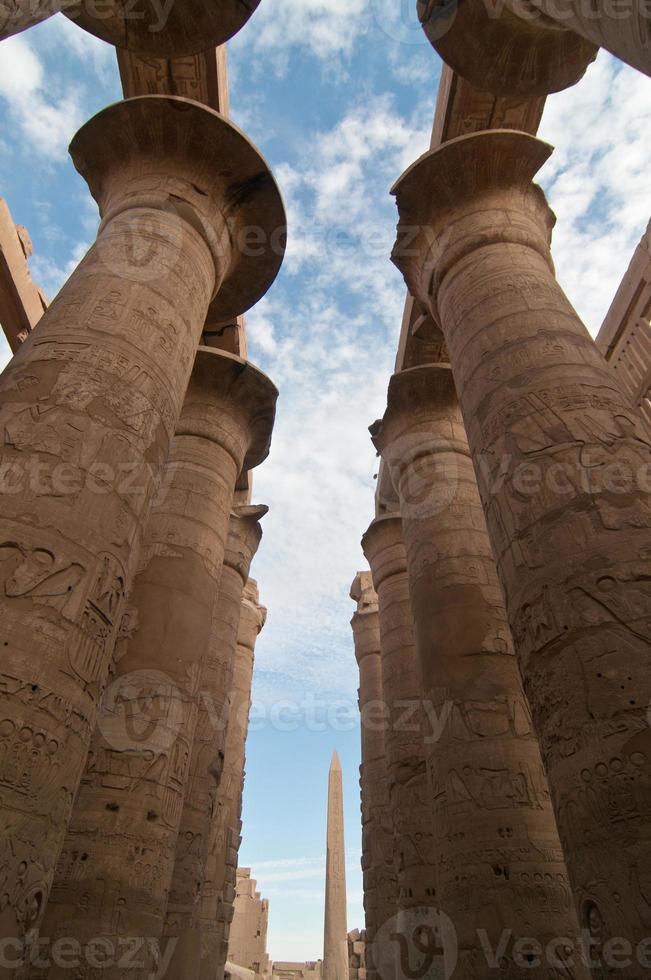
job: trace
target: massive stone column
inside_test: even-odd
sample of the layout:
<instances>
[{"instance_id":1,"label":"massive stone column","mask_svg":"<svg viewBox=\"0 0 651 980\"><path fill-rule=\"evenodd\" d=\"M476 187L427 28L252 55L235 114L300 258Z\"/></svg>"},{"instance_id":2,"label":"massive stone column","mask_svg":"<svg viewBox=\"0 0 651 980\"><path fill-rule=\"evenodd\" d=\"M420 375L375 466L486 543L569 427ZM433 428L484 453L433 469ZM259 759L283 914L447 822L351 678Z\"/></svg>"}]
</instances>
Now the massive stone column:
<instances>
[{"instance_id":1,"label":"massive stone column","mask_svg":"<svg viewBox=\"0 0 651 980\"><path fill-rule=\"evenodd\" d=\"M86 31L117 47L138 52L144 56L181 57L196 54L225 43L243 27L256 9L260 0L213 0L209 4L198 0L175 0L171 2L155 2L135 3L131 0L112 0L99 4L91 0L0 0L0 41L32 27L59 12L64 13Z\"/></svg>"},{"instance_id":2,"label":"massive stone column","mask_svg":"<svg viewBox=\"0 0 651 980\"><path fill-rule=\"evenodd\" d=\"M272 281L281 261L280 246L240 251L242 226L261 225L269 238L284 220L280 196L264 161L239 130L211 110L178 98L142 97L108 107L82 128L70 145L73 159L100 205L102 224L95 244L0 377L1 466L5 477L0 488L0 614L2 647L0 749L0 937L27 937L38 925L85 760L99 700L105 687L137 562L140 539L158 477L167 458L209 304L232 312L252 305Z\"/></svg>"},{"instance_id":3,"label":"massive stone column","mask_svg":"<svg viewBox=\"0 0 651 980\"><path fill-rule=\"evenodd\" d=\"M355 654L360 674L359 703L361 715L361 765L360 770L362 825L362 859L366 937L366 964L369 980L376 980L377 972L372 953L377 930L397 914L397 879L394 860L394 838L386 760L382 682L382 673L378 603L370 572L358 572L351 588L351 596L357 603L357 610L351 621L354 636ZM392 980L383 973L382 980Z\"/></svg>"},{"instance_id":4,"label":"massive stone column","mask_svg":"<svg viewBox=\"0 0 651 980\"><path fill-rule=\"evenodd\" d=\"M391 377L385 418L371 427L374 442L390 471L399 497L407 559L415 642L429 722L425 748L430 781L438 905L453 923L460 953L454 977L490 978L496 974L482 947L478 930L483 929L493 950L510 929L513 933L503 948L503 967L517 974L524 964L513 944L531 936L544 947L561 937L578 938L578 924L539 749L522 686L469 449L450 367L442 363L408 369ZM542 962L537 969L525 965L527 976L548 977L549 962ZM571 975L584 976L579 964ZM565 939L556 954L562 959Z\"/></svg>"},{"instance_id":5,"label":"massive stone column","mask_svg":"<svg viewBox=\"0 0 651 980\"><path fill-rule=\"evenodd\" d=\"M219 770L220 734L216 729L208 742L205 721L219 723L211 714L229 698L230 676L216 670L209 654L213 612L219 585L237 475L260 464L268 453L278 392L266 376L238 357L207 348L199 348L159 495L153 507L131 598L134 614L134 632L115 667L115 675L101 709L44 920L42 936L52 941L71 934L83 944L98 939L116 949L148 939L153 946L162 934L169 893L190 892L196 904L202 878L207 832ZM179 933L166 935L163 954L170 943L180 939ZM195 737L200 708L202 723Z\"/></svg>"},{"instance_id":6,"label":"massive stone column","mask_svg":"<svg viewBox=\"0 0 651 980\"><path fill-rule=\"evenodd\" d=\"M399 911L435 905L435 869L432 862L431 794L428 786L425 757L422 680L415 650L405 551L400 516L389 515L375 519L361 541L364 553L371 567L374 586L378 596L381 643L382 686L386 714L385 747L394 830Z\"/></svg>"},{"instance_id":7,"label":"massive stone column","mask_svg":"<svg viewBox=\"0 0 651 980\"><path fill-rule=\"evenodd\" d=\"M579 81L597 54L598 46L571 30L570 26L547 17L525 0L507 0L503 3L492 0L463 0L463 4L450 0L417 0L418 15L428 38L443 60L461 76L481 90L500 96L542 96L565 89ZM575 0L561 0L561 4Z\"/></svg>"},{"instance_id":8,"label":"massive stone column","mask_svg":"<svg viewBox=\"0 0 651 980\"><path fill-rule=\"evenodd\" d=\"M223 773L218 790L212 825L208 843L208 856L199 915L201 935L200 980L221 980L227 957L230 926L233 915L238 857L241 836L241 814L246 742L255 646L256 640L266 620L266 609L259 604L257 586L253 580L241 581L260 540L260 528L251 513L251 519L233 529L239 543L232 553L240 558L229 567L232 573L221 586L219 617L226 628L220 635L220 649L226 650L226 637L232 638L230 650L234 651L230 711L226 733Z\"/></svg>"},{"instance_id":9,"label":"massive stone column","mask_svg":"<svg viewBox=\"0 0 651 980\"><path fill-rule=\"evenodd\" d=\"M463 77L479 87L499 95L543 95L563 89L578 81L600 46L647 75L651 75L651 17L645 0L630 0L618 6L604 0L508 0L500 5L492 0L464 0L463 4L433 0L417 0L418 14L428 37L443 59Z\"/></svg>"},{"instance_id":10,"label":"massive stone column","mask_svg":"<svg viewBox=\"0 0 651 980\"><path fill-rule=\"evenodd\" d=\"M550 153L550 146L522 133L495 130L457 139L424 156L404 174L394 189L400 213L399 239L393 254L414 295L429 306L444 331L526 691L539 737L568 868L585 926L604 937L621 936L632 942L650 934L651 911L647 901L651 867L651 818L648 804L651 787L651 738L647 715L651 689L648 661L651 638L651 540L648 472L651 437L555 280L549 248L554 217L533 177ZM621 976L640 976L634 967Z\"/></svg>"},{"instance_id":11,"label":"massive stone column","mask_svg":"<svg viewBox=\"0 0 651 980\"><path fill-rule=\"evenodd\" d=\"M327 810L326 861L324 924L324 949L322 975L324 980L348 980L349 965L348 960L347 906L346 887L342 771L338 754L334 751L329 772Z\"/></svg>"}]
</instances>

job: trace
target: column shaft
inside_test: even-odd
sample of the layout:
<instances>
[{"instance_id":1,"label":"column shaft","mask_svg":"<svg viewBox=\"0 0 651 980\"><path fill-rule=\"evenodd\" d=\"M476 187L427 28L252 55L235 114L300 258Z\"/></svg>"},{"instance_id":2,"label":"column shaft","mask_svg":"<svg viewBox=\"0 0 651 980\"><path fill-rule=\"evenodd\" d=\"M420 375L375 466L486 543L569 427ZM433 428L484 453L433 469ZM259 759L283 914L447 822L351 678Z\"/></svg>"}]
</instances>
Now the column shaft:
<instances>
[{"instance_id":1,"label":"column shaft","mask_svg":"<svg viewBox=\"0 0 651 980\"><path fill-rule=\"evenodd\" d=\"M362 860L366 940L366 967L369 980L376 980L377 972L373 956L373 948L378 930L397 914L397 881L394 858L394 838L389 793L385 743L379 615L377 598L369 572L359 572L351 589L351 597L357 601L358 608L351 622L360 677L359 704L361 715L361 765L360 770L362 829ZM384 955L382 962L388 961L389 957ZM383 973L383 980L391 979Z\"/></svg>"},{"instance_id":2,"label":"column shaft","mask_svg":"<svg viewBox=\"0 0 651 980\"><path fill-rule=\"evenodd\" d=\"M0 689L3 711L0 726L0 835L5 882L0 899L0 936L28 937L37 929L83 767L97 707L106 682L135 569L143 526L180 412L207 306L219 286L229 306L237 297L232 277L242 264L229 243L241 220L252 221L239 210L234 217L225 168L230 164L258 174L265 164L243 135L214 112L181 99L147 97L111 106L85 125L70 145L73 158L100 204L103 220L97 241L0 378L1 466L15 475L15 485L5 480L0 491L0 613L3 660ZM283 212L278 194L268 174L250 203L276 226ZM264 280L280 260L263 253ZM241 285L244 306L259 292L260 281L252 297Z\"/></svg>"},{"instance_id":3,"label":"column shaft","mask_svg":"<svg viewBox=\"0 0 651 980\"><path fill-rule=\"evenodd\" d=\"M257 584L249 578L242 600L233 675L231 710L227 731L224 770L218 794L216 818L214 826L214 841L221 844L212 869L212 890L217 896L217 930L220 944L215 971L210 975L221 980L227 957L230 926L233 916L239 846L241 841L241 816L244 779L245 751L251 695L251 686L256 639L266 620L266 609L259 605ZM202 979L204 966L202 962Z\"/></svg>"},{"instance_id":4,"label":"column shaft","mask_svg":"<svg viewBox=\"0 0 651 980\"><path fill-rule=\"evenodd\" d=\"M549 147L524 134L500 131L453 140L412 167L396 186L402 226L420 229L408 255L394 254L417 296L430 304L445 333L520 664L541 745L569 873L581 910L582 922L602 944L610 935L635 944L651 927L644 882L651 872L651 820L647 803L651 786L651 737L646 714L651 695L648 657L651 639L651 536L648 482L651 438L554 278L548 246L553 219L540 189L530 180L549 154ZM640 975L637 963L620 971L623 977Z\"/></svg>"},{"instance_id":5,"label":"column shaft","mask_svg":"<svg viewBox=\"0 0 651 980\"><path fill-rule=\"evenodd\" d=\"M406 370L392 377L385 418L371 428L375 442L391 472L400 501L417 651L428 718L426 752L432 794L438 904L453 923L459 947L459 961L454 977L490 978L494 972L478 932L483 929L493 950L511 930L512 936L503 947L503 960L515 974L548 977L549 961L530 967L514 949L515 942L530 936L544 948L565 936L576 950L578 924L539 749L522 687L463 422L449 365L439 364ZM566 939L555 954L563 958ZM579 964L572 975L584 976Z\"/></svg>"},{"instance_id":6,"label":"column shaft","mask_svg":"<svg viewBox=\"0 0 651 980\"><path fill-rule=\"evenodd\" d=\"M266 512L267 507L238 507L231 517L229 537L218 597L213 609L212 638L209 644L209 657L202 667L200 715L192 751L189 782L181 818L166 918L165 935L167 942L173 941L177 944L167 975L170 980L188 980L199 975L202 951L214 957L211 942L217 919L206 922L203 913L203 892L212 887L213 861L225 858L225 842L216 840L222 779L228 776L234 749L228 738L234 712L244 710L233 703L234 672L237 661L236 642L240 619L233 615L233 607L240 608L250 565L259 544L261 533L258 521Z\"/></svg>"},{"instance_id":7,"label":"column shaft","mask_svg":"<svg viewBox=\"0 0 651 980\"><path fill-rule=\"evenodd\" d=\"M405 551L400 518L395 515L375 519L361 542L371 569L375 588L378 596L381 642L382 688L387 720L385 738L390 800L393 822L398 893L398 912L434 906L436 889L432 850L431 795L428 785L425 758L422 683L415 650ZM374 947L374 953L379 954L379 946L387 930L396 932L391 924L383 923L384 930ZM408 930L410 920L408 914L400 920ZM376 966L382 973L382 967L376 960ZM394 953L399 953L393 941Z\"/></svg>"},{"instance_id":8,"label":"column shaft","mask_svg":"<svg viewBox=\"0 0 651 980\"><path fill-rule=\"evenodd\" d=\"M201 849L202 834L191 835L181 820L185 805L198 794L198 771L205 758L193 759L193 741L200 705L206 708L207 655L235 485L241 469L257 465L266 456L273 424L276 390L266 377L238 357L201 347L198 353L161 488L151 514L132 598L137 626L114 670L115 674L100 711L86 769L75 804L43 926L43 938L52 941L71 935L83 943L99 938L116 949L149 942L153 954L161 936L181 826L186 849L192 853ZM202 789L214 788L216 759L207 759ZM178 941L178 935L168 935L167 942Z\"/></svg>"}]
</instances>

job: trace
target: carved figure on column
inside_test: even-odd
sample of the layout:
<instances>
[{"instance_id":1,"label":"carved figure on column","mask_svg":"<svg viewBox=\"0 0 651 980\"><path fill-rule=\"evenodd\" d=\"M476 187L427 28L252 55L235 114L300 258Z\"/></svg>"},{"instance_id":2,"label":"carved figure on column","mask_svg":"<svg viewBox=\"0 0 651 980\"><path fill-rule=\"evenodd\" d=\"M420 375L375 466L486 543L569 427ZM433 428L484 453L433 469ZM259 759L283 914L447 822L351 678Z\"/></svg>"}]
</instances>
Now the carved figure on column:
<instances>
[{"instance_id":1,"label":"carved figure on column","mask_svg":"<svg viewBox=\"0 0 651 980\"><path fill-rule=\"evenodd\" d=\"M89 897L89 908L74 930L75 939L83 943L100 938L116 947L148 937L150 959L156 957L178 852L199 866L191 881L177 882L175 887L190 890L195 904L203 879L211 800L224 742L216 729L207 746L196 737L197 720L212 719L212 697L223 705L229 694L230 676L219 675L213 686L209 652L213 610L217 597L235 486L239 474L260 464L268 454L278 392L265 375L235 355L199 347L161 487L153 507L131 599L139 624L117 664L99 717L87 767L76 802L44 922L44 935L55 941L64 925L69 931L80 886ZM106 907L108 894L123 909L119 922ZM133 866L151 865L151 876L134 875ZM142 951L143 977L154 968ZM167 947L179 942L179 935L167 935Z\"/></svg>"},{"instance_id":2,"label":"carved figure on column","mask_svg":"<svg viewBox=\"0 0 651 980\"><path fill-rule=\"evenodd\" d=\"M542 752L570 877L585 925L588 914L601 916L606 936L623 937L634 943L647 934L649 919L644 882L651 873L651 819L645 803L651 788L651 742L647 714L651 693L648 659L651 639L651 515L647 485L651 437L556 281L549 249L554 217L533 177L552 151L549 146L523 133L493 130L453 140L418 160L394 187L401 218L394 258L413 292L441 324L446 340L523 678Z\"/></svg>"},{"instance_id":3,"label":"carved figure on column","mask_svg":"<svg viewBox=\"0 0 651 980\"><path fill-rule=\"evenodd\" d=\"M33 934L42 913L86 756L98 704L108 680L115 646L120 636L144 526L181 409L199 337L211 302L227 315L252 305L272 282L282 258L277 248L263 247L258 261L238 251L239 228L262 223L269 239L285 222L280 196L264 161L239 130L211 110L183 100L165 97L142 97L109 107L84 126L73 140L71 154L99 203L102 220L97 241L0 377L0 462L17 467L22 475L21 493L2 493L0 504L0 613L3 653L0 677L0 836L3 842L0 875L5 883L0 898L0 933L20 938ZM24 750L27 754L18 779L12 758Z\"/></svg>"}]
</instances>

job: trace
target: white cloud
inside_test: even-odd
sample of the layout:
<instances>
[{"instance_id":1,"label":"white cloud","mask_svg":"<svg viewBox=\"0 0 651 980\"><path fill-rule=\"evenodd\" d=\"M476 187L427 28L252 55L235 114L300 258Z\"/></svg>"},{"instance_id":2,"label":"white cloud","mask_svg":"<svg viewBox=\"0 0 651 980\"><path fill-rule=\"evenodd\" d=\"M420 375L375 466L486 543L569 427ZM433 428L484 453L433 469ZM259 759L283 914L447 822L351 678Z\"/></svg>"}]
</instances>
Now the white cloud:
<instances>
[{"instance_id":1,"label":"white cloud","mask_svg":"<svg viewBox=\"0 0 651 980\"><path fill-rule=\"evenodd\" d=\"M42 62L23 34L2 41L2 56L0 60L0 97L6 101L8 112L19 132L33 150L47 159L58 160L66 158L68 143L83 121L83 111L80 104L79 95L72 87L61 92L51 79L46 79Z\"/></svg>"},{"instance_id":2,"label":"white cloud","mask_svg":"<svg viewBox=\"0 0 651 980\"><path fill-rule=\"evenodd\" d=\"M541 180L557 218L552 247L558 278L592 334L596 334L651 214L651 169L648 164L648 133L651 126L651 80L602 51L579 84L548 99L539 135L555 146L555 152L541 173Z\"/></svg>"}]
</instances>

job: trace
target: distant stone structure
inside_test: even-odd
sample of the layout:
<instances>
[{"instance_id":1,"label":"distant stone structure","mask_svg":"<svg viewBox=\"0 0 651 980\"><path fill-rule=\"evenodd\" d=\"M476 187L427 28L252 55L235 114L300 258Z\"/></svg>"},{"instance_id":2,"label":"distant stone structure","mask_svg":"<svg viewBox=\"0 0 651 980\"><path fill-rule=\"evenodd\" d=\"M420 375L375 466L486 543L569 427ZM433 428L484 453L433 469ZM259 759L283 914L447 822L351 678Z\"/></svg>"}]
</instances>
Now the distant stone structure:
<instances>
[{"instance_id":1,"label":"distant stone structure","mask_svg":"<svg viewBox=\"0 0 651 980\"><path fill-rule=\"evenodd\" d=\"M361 931L356 929L348 933L348 950L349 972L349 980L367 980L366 957L366 935L364 930Z\"/></svg>"},{"instance_id":2,"label":"distant stone structure","mask_svg":"<svg viewBox=\"0 0 651 980\"><path fill-rule=\"evenodd\" d=\"M274 961L273 966L273 980L322 980L323 970L323 966L322 961L309 961L303 962L281 961Z\"/></svg>"},{"instance_id":3,"label":"distant stone structure","mask_svg":"<svg viewBox=\"0 0 651 980\"><path fill-rule=\"evenodd\" d=\"M324 930L323 980L348 980L347 911L342 772L338 754L333 752L328 781L326 872Z\"/></svg>"},{"instance_id":4,"label":"distant stone structure","mask_svg":"<svg viewBox=\"0 0 651 980\"><path fill-rule=\"evenodd\" d=\"M249 969L255 974L256 980L271 980L271 964L267 951L267 937L269 913L269 902L261 897L257 889L257 883L251 876L251 868L238 868L233 918L230 929L228 953L228 961Z\"/></svg>"},{"instance_id":5,"label":"distant stone structure","mask_svg":"<svg viewBox=\"0 0 651 980\"><path fill-rule=\"evenodd\" d=\"M27 261L33 253L32 241L25 226L14 224L6 201L0 197L0 323L11 349L15 353L36 325L49 305L48 300L43 291L33 282Z\"/></svg>"}]
</instances>

